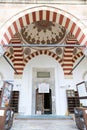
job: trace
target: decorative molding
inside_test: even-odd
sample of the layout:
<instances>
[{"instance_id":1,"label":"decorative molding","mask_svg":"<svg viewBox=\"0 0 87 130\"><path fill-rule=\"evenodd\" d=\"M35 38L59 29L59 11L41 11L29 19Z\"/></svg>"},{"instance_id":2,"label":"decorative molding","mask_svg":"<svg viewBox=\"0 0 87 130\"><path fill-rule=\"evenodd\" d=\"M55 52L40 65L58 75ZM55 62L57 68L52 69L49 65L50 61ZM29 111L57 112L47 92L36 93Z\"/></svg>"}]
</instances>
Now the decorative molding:
<instances>
[{"instance_id":1,"label":"decorative molding","mask_svg":"<svg viewBox=\"0 0 87 130\"><path fill-rule=\"evenodd\" d=\"M56 50L56 54L59 55L61 55L63 52L62 48L58 47Z\"/></svg>"},{"instance_id":2,"label":"decorative molding","mask_svg":"<svg viewBox=\"0 0 87 130\"><path fill-rule=\"evenodd\" d=\"M26 56L30 55L31 51L32 50L28 47L24 48L24 51L23 51Z\"/></svg>"},{"instance_id":3,"label":"decorative molding","mask_svg":"<svg viewBox=\"0 0 87 130\"><path fill-rule=\"evenodd\" d=\"M64 40L64 38L66 34L66 29L62 26L57 23L51 22L53 21L42 20L41 21L37 21L30 24L29 25L22 28L20 33L21 33L22 38L24 41L25 42L31 44L53 44L62 43Z\"/></svg>"}]
</instances>

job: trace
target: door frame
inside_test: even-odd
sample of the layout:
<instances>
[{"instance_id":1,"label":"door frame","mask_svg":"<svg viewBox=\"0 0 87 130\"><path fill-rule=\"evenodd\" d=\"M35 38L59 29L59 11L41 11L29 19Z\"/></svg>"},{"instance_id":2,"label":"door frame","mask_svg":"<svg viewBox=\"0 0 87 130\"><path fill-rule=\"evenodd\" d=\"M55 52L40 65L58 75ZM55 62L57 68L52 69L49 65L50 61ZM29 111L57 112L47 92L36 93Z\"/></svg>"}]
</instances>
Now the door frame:
<instances>
[{"instance_id":1,"label":"door frame","mask_svg":"<svg viewBox=\"0 0 87 130\"><path fill-rule=\"evenodd\" d=\"M50 101L49 106L49 108L45 108L45 103L44 105L45 101L45 94L48 94L46 93L39 93L38 91L38 87L35 91L37 92L35 92L36 94L36 105L35 109L36 107L35 112L37 114L52 114L52 91L53 90L49 89L49 94L48 92L50 100L48 101ZM42 107L39 111L38 105L38 104L42 105ZM39 104L38 102L38 99L40 96L42 101L41 100ZM41 106L40 105L40 107L41 107Z\"/></svg>"}]
</instances>

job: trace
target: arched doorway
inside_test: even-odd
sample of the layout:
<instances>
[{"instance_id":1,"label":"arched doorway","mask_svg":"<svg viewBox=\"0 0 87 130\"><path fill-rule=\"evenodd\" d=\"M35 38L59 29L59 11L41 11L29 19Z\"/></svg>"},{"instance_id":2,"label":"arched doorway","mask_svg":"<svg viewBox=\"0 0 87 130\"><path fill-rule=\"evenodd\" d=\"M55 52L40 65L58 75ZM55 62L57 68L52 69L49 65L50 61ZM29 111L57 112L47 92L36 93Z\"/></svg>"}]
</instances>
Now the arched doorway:
<instances>
[{"instance_id":1,"label":"arched doorway","mask_svg":"<svg viewBox=\"0 0 87 130\"><path fill-rule=\"evenodd\" d=\"M32 115L39 114L37 109L37 113L36 111L36 90L38 89L38 85L41 83L45 83L49 84L49 94L43 94L45 95L45 99L42 99L45 100L49 95L49 100L50 101L44 103L47 103L49 102L49 106L44 106L44 107L46 111L47 109L45 107L50 107L50 114L56 115L60 114L61 109L63 104L65 103L64 99L62 98L60 101L60 86L59 82L63 80L64 78L63 71L60 65L61 64L58 64L56 60L55 60L49 56L42 55L34 58L29 62L27 64L24 70L23 74L22 85L20 95L20 106L19 110L22 111L21 108L25 106L25 114L28 115ZM50 78L37 78L37 72L50 72ZM63 111L66 111L66 107L67 106L63 107ZM41 98L43 98L41 93L38 93ZM47 111L43 112L45 113L42 112L42 114L46 114ZM41 105L43 102L41 99ZM64 102L62 105L61 102L61 101ZM61 77L59 73L60 73L61 71ZM41 114L40 108L39 111ZM51 93L50 91L51 89ZM44 91L43 93L45 93ZM45 105L47 104L43 104ZM42 64L43 63L45 64ZM62 95L62 92L61 93ZM38 101L39 103L39 100Z\"/></svg>"}]
</instances>

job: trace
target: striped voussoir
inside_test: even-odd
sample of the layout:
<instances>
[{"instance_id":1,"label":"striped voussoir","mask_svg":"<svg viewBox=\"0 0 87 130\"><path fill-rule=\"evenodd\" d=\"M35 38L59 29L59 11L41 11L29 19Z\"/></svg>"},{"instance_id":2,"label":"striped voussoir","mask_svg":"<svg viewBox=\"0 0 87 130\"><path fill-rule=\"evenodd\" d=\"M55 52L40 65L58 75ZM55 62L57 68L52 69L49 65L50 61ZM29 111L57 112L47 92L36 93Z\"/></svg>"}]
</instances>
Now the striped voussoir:
<instances>
[{"instance_id":1,"label":"striped voussoir","mask_svg":"<svg viewBox=\"0 0 87 130\"><path fill-rule=\"evenodd\" d=\"M79 44L84 45L86 45L87 43L86 35L83 31L85 27L80 23L80 21L70 14L59 9L53 7L45 6L38 6L40 7L33 8L25 11L15 16L15 20L11 19L9 22L8 27L6 24L5 30L6 30L3 34L2 38L1 39L1 43L2 45L9 44L13 36L18 32L20 32L20 31L23 27L28 25L36 21L38 21L45 20L54 22L59 24L63 26L70 32L74 35L77 40ZM47 50L43 50L37 51L31 54L25 59L24 60L23 53L23 48L21 47L14 47L14 54L15 58L9 56L11 60L12 59L14 67L20 75L23 73L23 69L27 62L31 59L38 55L45 54L43 55L48 55L52 57L59 62L62 66L64 71L64 75L73 75L69 73L70 71L73 67L73 61L74 61L76 57L72 58L73 48L65 47L64 52L64 57L63 61L54 53ZM17 43L21 44L20 43L19 41L15 39ZM67 41L67 44L72 42ZM67 60L67 56L69 57ZM73 45L75 43L74 41Z\"/></svg>"},{"instance_id":2,"label":"striped voussoir","mask_svg":"<svg viewBox=\"0 0 87 130\"><path fill-rule=\"evenodd\" d=\"M10 40L14 34L21 30L21 28L28 25L33 22L38 21L45 20L52 21L59 24L63 26L70 32L75 36L78 41L79 44L86 45L87 43L86 36L83 32L83 31L81 30L85 28L83 27L82 29L82 25L80 28L80 24L82 23L78 23L80 22L74 17L66 12L65 12L61 10L50 7L43 6L41 7L33 8L31 11L31 9L23 13L22 13L21 17L19 14L19 18L17 15L17 18L14 18L17 20L13 21L12 22L8 28L7 29L7 30L3 35L1 42L1 44L8 44ZM37 11L32 11L35 10Z\"/></svg>"},{"instance_id":3,"label":"striped voussoir","mask_svg":"<svg viewBox=\"0 0 87 130\"><path fill-rule=\"evenodd\" d=\"M72 77L73 61L73 54L74 46L72 47L68 47L70 46L64 48L64 54L63 58L64 56L63 60L63 64L62 65L65 77L69 77L67 78ZM74 44L72 45L77 44L77 41L75 37L70 33L67 35L66 42L67 46L69 44Z\"/></svg>"}]
</instances>

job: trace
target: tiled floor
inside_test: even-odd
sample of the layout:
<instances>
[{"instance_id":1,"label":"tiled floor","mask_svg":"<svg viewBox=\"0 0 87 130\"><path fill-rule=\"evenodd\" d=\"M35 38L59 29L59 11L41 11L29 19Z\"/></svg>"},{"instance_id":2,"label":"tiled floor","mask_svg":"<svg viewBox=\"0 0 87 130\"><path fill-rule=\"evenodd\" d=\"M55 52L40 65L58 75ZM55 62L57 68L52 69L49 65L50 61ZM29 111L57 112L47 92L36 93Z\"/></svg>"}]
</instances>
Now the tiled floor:
<instances>
[{"instance_id":1,"label":"tiled floor","mask_svg":"<svg viewBox=\"0 0 87 130\"><path fill-rule=\"evenodd\" d=\"M12 130L78 130L74 121L75 120L69 119L52 119L54 120L50 119L26 119L28 120L22 119L23 120L19 119L15 119L13 123L13 125L11 129Z\"/></svg>"}]
</instances>

